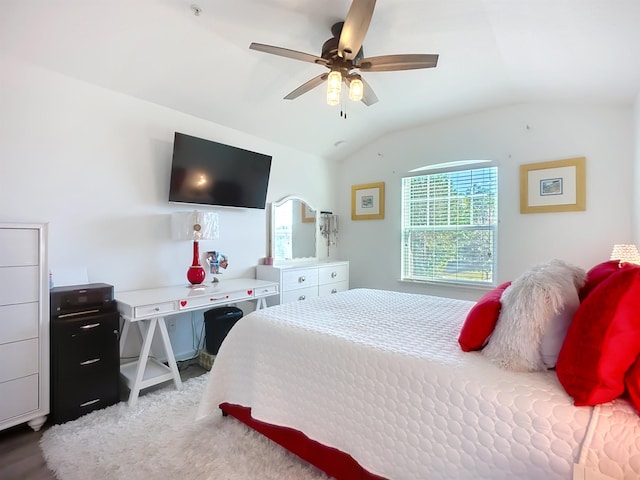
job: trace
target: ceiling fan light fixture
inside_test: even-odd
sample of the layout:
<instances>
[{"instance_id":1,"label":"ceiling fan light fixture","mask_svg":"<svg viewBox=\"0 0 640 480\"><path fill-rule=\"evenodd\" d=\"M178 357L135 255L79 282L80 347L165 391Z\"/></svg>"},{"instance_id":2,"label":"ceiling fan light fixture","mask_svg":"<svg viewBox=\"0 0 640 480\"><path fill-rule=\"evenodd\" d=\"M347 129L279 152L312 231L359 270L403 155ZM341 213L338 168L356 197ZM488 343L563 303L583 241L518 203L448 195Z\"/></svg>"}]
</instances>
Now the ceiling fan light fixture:
<instances>
[{"instance_id":1,"label":"ceiling fan light fixture","mask_svg":"<svg viewBox=\"0 0 640 480\"><path fill-rule=\"evenodd\" d=\"M335 106L339 104L340 102L340 91L330 90L328 91L327 92L327 104L331 106Z\"/></svg>"},{"instance_id":2,"label":"ceiling fan light fixture","mask_svg":"<svg viewBox=\"0 0 640 480\"><path fill-rule=\"evenodd\" d=\"M342 77L341 72L337 70L334 70L329 73L328 78L328 90L335 90L338 92L340 92L342 81Z\"/></svg>"},{"instance_id":3,"label":"ceiling fan light fixture","mask_svg":"<svg viewBox=\"0 0 640 480\"><path fill-rule=\"evenodd\" d=\"M338 105L340 100L340 95L342 80L342 76L340 71L334 70L329 73L327 81L327 104L331 106Z\"/></svg>"},{"instance_id":4,"label":"ceiling fan light fixture","mask_svg":"<svg viewBox=\"0 0 640 480\"><path fill-rule=\"evenodd\" d=\"M361 101L363 97L364 87L362 80L358 76L351 80L349 87L349 98L353 101Z\"/></svg>"}]
</instances>

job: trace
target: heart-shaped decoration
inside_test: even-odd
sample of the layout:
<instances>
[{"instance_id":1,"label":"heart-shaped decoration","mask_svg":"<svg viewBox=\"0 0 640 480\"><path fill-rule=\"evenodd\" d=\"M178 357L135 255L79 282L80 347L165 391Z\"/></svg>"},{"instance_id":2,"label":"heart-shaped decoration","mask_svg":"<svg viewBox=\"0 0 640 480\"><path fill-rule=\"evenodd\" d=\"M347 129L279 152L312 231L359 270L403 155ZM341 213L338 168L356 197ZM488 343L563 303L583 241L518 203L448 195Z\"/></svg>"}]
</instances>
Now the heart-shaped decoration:
<instances>
[{"instance_id":1,"label":"heart-shaped decoration","mask_svg":"<svg viewBox=\"0 0 640 480\"><path fill-rule=\"evenodd\" d=\"M252 295L253 291L254 290L247 290L247 294L250 295Z\"/></svg>"},{"instance_id":2,"label":"heart-shaped decoration","mask_svg":"<svg viewBox=\"0 0 640 480\"><path fill-rule=\"evenodd\" d=\"M184 307L187 305L187 301L185 300L181 300L180 303L181 306Z\"/></svg>"}]
</instances>

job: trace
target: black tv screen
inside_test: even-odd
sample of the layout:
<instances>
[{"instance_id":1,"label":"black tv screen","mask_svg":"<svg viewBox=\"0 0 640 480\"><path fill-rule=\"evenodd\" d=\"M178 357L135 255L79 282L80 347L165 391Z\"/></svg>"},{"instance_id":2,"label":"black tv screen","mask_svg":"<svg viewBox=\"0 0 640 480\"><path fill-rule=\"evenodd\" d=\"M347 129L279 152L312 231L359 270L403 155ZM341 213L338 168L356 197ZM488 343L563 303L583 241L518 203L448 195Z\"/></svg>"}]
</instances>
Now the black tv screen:
<instances>
[{"instance_id":1,"label":"black tv screen","mask_svg":"<svg viewBox=\"0 0 640 480\"><path fill-rule=\"evenodd\" d=\"M266 199L272 157L259 153L175 132L169 196L169 202L222 206L265 209Z\"/></svg>"}]
</instances>

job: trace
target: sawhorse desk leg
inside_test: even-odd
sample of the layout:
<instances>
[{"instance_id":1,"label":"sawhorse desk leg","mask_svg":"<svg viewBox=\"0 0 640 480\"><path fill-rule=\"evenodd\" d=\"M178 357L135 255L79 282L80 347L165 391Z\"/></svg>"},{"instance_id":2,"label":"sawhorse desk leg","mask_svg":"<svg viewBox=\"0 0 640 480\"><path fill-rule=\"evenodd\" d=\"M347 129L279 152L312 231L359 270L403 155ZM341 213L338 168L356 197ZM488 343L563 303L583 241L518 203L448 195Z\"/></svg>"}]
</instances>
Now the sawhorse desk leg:
<instances>
[{"instance_id":1,"label":"sawhorse desk leg","mask_svg":"<svg viewBox=\"0 0 640 480\"><path fill-rule=\"evenodd\" d=\"M170 380L174 381L176 389L182 390L182 383L168 334L164 317L158 317L149 319L136 321L142 338L142 345L140 355L137 362L121 365L121 371L130 390L128 403L131 407L136 404L141 389ZM168 366L162 364L155 359L149 358L151 345L157 325L159 329L167 359ZM132 322L125 319L120 342L120 349L123 350ZM135 371L130 367L135 365Z\"/></svg>"},{"instance_id":2,"label":"sawhorse desk leg","mask_svg":"<svg viewBox=\"0 0 640 480\"><path fill-rule=\"evenodd\" d=\"M258 297L256 303L256 310L267 308L267 304L266 297Z\"/></svg>"}]
</instances>

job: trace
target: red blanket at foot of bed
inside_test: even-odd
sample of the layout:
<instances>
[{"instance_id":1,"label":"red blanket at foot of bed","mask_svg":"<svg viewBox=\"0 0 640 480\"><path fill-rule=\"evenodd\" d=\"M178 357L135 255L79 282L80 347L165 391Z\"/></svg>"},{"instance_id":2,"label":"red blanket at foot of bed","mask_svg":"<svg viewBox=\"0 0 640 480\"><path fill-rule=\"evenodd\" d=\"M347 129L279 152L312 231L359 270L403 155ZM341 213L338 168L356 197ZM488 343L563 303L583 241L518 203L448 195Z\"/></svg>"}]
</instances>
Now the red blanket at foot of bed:
<instances>
[{"instance_id":1,"label":"red blanket at foot of bed","mask_svg":"<svg viewBox=\"0 0 640 480\"><path fill-rule=\"evenodd\" d=\"M251 415L251 408L227 403L221 403L220 408L223 412L228 414L277 443L306 461L338 480L385 480L384 478L370 473L363 468L349 455L332 447L328 447L309 438L303 433L297 430L267 423L254 419Z\"/></svg>"}]
</instances>

